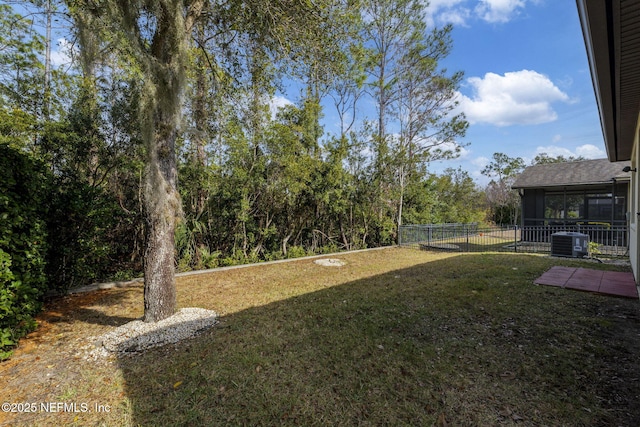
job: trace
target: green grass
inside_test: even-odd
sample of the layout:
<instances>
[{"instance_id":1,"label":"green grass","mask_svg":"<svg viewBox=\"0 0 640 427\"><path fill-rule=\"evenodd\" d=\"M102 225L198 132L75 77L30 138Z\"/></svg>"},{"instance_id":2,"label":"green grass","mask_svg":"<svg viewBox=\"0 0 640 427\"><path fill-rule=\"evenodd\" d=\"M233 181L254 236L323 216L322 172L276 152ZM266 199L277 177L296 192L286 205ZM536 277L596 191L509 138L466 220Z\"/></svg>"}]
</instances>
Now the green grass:
<instances>
[{"instance_id":1,"label":"green grass","mask_svg":"<svg viewBox=\"0 0 640 427\"><path fill-rule=\"evenodd\" d=\"M238 312L225 317L222 326L189 343L186 348L157 350L136 358L120 361L125 376L136 380L128 383L128 394L132 399L137 422L148 425L159 423L217 425L431 425L442 419L454 425L491 425L521 422L531 425L603 425L626 419L619 411L632 409L632 395L621 408L609 405L616 386L607 375L624 356L633 365L632 355L639 349L637 338L631 343L611 339L619 327L633 326L638 332L637 302L534 286L531 282L550 265L549 259L527 256L467 255L425 263ZM616 317L623 313L632 320ZM182 381L174 390L171 385Z\"/></svg>"},{"instance_id":2,"label":"green grass","mask_svg":"<svg viewBox=\"0 0 640 427\"><path fill-rule=\"evenodd\" d=\"M187 342L116 360L115 374L104 367L87 377L95 393L121 394L113 403L127 414L110 422L135 425L290 425L365 426L394 425L552 425L556 426L639 425L640 318L637 301L532 285L533 280L550 267L559 264L608 269L617 267L523 254L495 254L443 255L405 249L341 255L348 265L339 269L320 267L307 260L186 278L180 282L180 305L213 308L223 314L220 325ZM93 414L82 414L77 423L90 426L105 419ZM109 315L127 318L111 300ZM107 386L103 385L110 374L116 378ZM97 400L96 395L83 397Z\"/></svg>"}]
</instances>

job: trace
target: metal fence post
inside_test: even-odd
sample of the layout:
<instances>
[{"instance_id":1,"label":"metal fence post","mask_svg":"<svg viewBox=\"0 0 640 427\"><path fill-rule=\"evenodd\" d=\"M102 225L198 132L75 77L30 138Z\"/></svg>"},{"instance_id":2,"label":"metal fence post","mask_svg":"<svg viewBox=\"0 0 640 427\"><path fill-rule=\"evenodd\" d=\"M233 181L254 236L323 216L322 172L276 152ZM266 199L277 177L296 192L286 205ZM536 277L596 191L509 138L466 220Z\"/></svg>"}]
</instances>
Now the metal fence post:
<instances>
[{"instance_id":1,"label":"metal fence post","mask_svg":"<svg viewBox=\"0 0 640 427\"><path fill-rule=\"evenodd\" d=\"M468 252L470 251L469 244L469 228L467 227L465 227L466 231L466 252Z\"/></svg>"},{"instance_id":2,"label":"metal fence post","mask_svg":"<svg viewBox=\"0 0 640 427\"><path fill-rule=\"evenodd\" d=\"M518 250L518 247L517 228L519 226L515 225L514 226L514 250L517 254Z\"/></svg>"}]
</instances>

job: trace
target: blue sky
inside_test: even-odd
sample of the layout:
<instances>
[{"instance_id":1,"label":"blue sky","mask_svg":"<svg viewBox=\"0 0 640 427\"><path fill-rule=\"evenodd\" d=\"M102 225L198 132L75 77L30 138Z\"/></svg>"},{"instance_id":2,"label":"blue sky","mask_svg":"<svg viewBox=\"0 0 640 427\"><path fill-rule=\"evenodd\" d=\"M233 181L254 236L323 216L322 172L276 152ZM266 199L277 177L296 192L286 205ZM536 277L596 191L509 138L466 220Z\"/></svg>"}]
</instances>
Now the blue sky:
<instances>
[{"instance_id":1,"label":"blue sky","mask_svg":"<svg viewBox=\"0 0 640 427\"><path fill-rule=\"evenodd\" d=\"M454 24L452 53L442 64L449 70L463 70L465 75L459 99L470 125L464 141L469 143L459 160L432 164L432 170L439 171L444 168L462 166L481 184L487 181L479 173L495 152L502 152L512 157L522 157L528 164L539 153L545 152L550 155L581 156L588 158L604 158L606 155L586 53L575 2L570 0L431 0L430 21L439 25L450 22Z\"/></svg>"}]
</instances>

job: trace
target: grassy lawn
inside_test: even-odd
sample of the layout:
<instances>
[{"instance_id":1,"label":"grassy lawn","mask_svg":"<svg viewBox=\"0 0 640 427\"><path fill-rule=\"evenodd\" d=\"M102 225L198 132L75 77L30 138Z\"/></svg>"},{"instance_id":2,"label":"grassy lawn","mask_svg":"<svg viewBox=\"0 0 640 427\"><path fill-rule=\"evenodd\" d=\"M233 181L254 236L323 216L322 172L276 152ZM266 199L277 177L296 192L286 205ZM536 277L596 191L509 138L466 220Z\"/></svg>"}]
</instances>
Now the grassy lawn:
<instances>
[{"instance_id":1,"label":"grassy lawn","mask_svg":"<svg viewBox=\"0 0 640 427\"><path fill-rule=\"evenodd\" d=\"M215 310L222 315L218 326L189 341L140 354L101 361L84 360L92 338L142 315L142 290L140 286L69 297L51 303L41 319L41 327L20 346L13 359L0 365L2 402L63 402L88 404L88 412L19 414L0 413L0 421L10 425L306 425L348 426L410 425L414 426L545 425L561 426L640 425L640 307L637 301L532 285L532 281L554 264L603 269L621 269L615 266L524 254L446 254L394 248L337 256L348 263L343 267L321 267L308 259L179 278L179 306L196 306ZM98 412L97 404L110 411Z\"/></svg>"}]
</instances>

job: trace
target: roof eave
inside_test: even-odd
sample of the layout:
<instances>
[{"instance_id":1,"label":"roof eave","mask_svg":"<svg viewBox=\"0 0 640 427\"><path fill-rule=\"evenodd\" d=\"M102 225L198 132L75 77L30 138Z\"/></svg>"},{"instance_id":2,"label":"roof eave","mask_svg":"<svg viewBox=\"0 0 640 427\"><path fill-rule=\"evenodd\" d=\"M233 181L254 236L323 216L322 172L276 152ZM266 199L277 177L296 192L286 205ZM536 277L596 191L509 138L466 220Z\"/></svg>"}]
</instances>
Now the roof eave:
<instances>
[{"instance_id":1,"label":"roof eave","mask_svg":"<svg viewBox=\"0 0 640 427\"><path fill-rule=\"evenodd\" d=\"M510 187L514 190L523 189L523 190L532 189L544 189L544 190L564 188L570 189L571 188L584 188L604 186L612 185L614 181L617 183L629 182L629 177L617 177L607 181L599 181L589 182L557 184L535 185L514 186Z\"/></svg>"},{"instance_id":2,"label":"roof eave","mask_svg":"<svg viewBox=\"0 0 640 427\"><path fill-rule=\"evenodd\" d=\"M592 78L608 159L612 161L630 160L636 136L640 98L640 73L638 69L640 53L640 3L636 0L576 0Z\"/></svg>"},{"instance_id":3,"label":"roof eave","mask_svg":"<svg viewBox=\"0 0 640 427\"><path fill-rule=\"evenodd\" d=\"M606 148L607 156L610 161L629 160L620 157L618 148L616 135L614 94L615 94L613 58L614 51L613 20L613 8L610 2L586 0L577 0L578 11L587 53L588 60Z\"/></svg>"}]
</instances>

